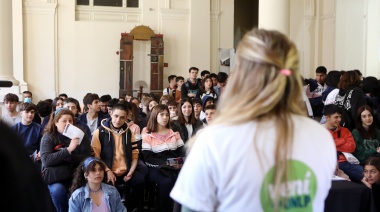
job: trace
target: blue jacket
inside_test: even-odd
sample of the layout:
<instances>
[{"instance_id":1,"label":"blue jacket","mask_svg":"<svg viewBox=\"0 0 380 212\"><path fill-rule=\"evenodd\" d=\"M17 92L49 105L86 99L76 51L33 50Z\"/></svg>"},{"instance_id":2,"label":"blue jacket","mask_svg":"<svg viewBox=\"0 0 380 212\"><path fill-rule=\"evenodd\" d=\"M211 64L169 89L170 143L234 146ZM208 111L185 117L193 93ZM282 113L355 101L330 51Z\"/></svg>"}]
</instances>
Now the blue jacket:
<instances>
[{"instance_id":1,"label":"blue jacket","mask_svg":"<svg viewBox=\"0 0 380 212\"><path fill-rule=\"evenodd\" d=\"M91 200L88 184L86 184L86 185L82 187L75 190L71 196L69 200L69 212L91 212L92 210L92 198ZM125 212L127 211L125 207L121 201L120 195L116 188L113 186L104 183L103 182L101 186L103 193L108 209L111 212Z\"/></svg>"}]
</instances>

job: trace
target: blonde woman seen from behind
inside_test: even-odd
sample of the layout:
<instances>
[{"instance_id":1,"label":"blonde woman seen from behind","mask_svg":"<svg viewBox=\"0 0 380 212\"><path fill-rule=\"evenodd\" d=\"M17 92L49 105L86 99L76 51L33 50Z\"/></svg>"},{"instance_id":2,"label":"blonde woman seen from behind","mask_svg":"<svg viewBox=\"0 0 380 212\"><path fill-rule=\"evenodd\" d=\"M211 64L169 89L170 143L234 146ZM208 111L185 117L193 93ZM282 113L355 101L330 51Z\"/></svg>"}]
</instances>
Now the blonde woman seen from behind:
<instances>
[{"instance_id":1,"label":"blonde woman seen from behind","mask_svg":"<svg viewBox=\"0 0 380 212\"><path fill-rule=\"evenodd\" d=\"M301 78L298 68L298 59L296 47L288 38L279 32L259 29L253 29L244 36L237 49L234 68L229 76L228 83L217 107L217 113L212 123L196 136L194 144L180 173L174 188L171 192L171 197L182 205L182 211L283 211L296 209L300 211L323 211L325 199L331 186L331 181L336 165L336 151L333 139L327 130L322 127L319 123L305 116L306 112L302 108L302 87ZM299 185L303 188L296 189L293 185Z\"/></svg>"}]
</instances>

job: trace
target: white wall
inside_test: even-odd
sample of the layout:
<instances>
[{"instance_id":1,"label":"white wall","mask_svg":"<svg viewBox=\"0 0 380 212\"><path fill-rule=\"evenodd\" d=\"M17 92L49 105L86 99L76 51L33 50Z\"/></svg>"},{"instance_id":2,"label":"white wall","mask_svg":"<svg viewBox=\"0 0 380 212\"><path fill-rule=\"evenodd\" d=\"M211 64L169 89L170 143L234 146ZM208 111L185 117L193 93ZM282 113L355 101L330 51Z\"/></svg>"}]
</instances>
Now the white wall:
<instances>
[{"instance_id":1,"label":"white wall","mask_svg":"<svg viewBox=\"0 0 380 212\"><path fill-rule=\"evenodd\" d=\"M290 0L290 37L297 45L300 55L300 68L301 74L305 77L315 77L315 68L323 64L329 70L347 70L358 69L362 72L364 76L374 76L380 79L380 25L378 21L380 18L380 2L377 0L365 0L361 1L351 0L324 0L320 1L314 0Z\"/></svg>"},{"instance_id":2,"label":"white wall","mask_svg":"<svg viewBox=\"0 0 380 212\"><path fill-rule=\"evenodd\" d=\"M76 12L75 0L24 0L23 28L24 58L24 78L29 90L33 92L35 102L42 99L53 98L60 93L65 93L81 101L86 93L91 92L101 95L109 94L113 97L117 97L119 92L119 57L116 53L119 49L121 33L128 32L138 25L147 25L156 32L164 34L165 52L164 62L169 64L164 70L164 86L167 86L167 76L171 74L181 75L186 78L188 77L188 68L195 65L202 70L211 68L211 32L210 3L203 0L174 0L140 1L141 8L119 13L113 8L102 11L83 9ZM233 37L233 0L219 0L223 10L220 17L220 30L222 47L232 47ZM149 75L144 72L135 75L134 83L140 79L150 84ZM144 54L146 45L136 44L137 52ZM144 68L144 62L141 58L136 66ZM217 49L221 47L219 43L212 47Z\"/></svg>"}]
</instances>

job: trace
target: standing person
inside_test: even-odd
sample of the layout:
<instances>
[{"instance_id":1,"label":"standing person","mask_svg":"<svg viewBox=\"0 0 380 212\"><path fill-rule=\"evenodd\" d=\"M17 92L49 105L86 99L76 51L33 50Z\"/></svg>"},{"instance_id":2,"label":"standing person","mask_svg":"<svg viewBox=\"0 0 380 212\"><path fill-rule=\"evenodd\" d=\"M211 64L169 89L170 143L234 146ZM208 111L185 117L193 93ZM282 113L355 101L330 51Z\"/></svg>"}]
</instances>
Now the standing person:
<instances>
[{"instance_id":1,"label":"standing person","mask_svg":"<svg viewBox=\"0 0 380 212\"><path fill-rule=\"evenodd\" d=\"M178 76L174 75L170 75L169 74L168 79L169 84L167 88L163 89L163 95L168 95L172 97L174 93L172 92L176 90L177 83L176 81L176 77Z\"/></svg>"},{"instance_id":2,"label":"standing person","mask_svg":"<svg viewBox=\"0 0 380 212\"><path fill-rule=\"evenodd\" d=\"M195 97L201 86L201 82L197 79L199 69L195 67L190 67L189 70L189 77L187 81L182 85L181 92L181 97L183 98L187 97L191 98Z\"/></svg>"},{"instance_id":3,"label":"standing person","mask_svg":"<svg viewBox=\"0 0 380 212\"><path fill-rule=\"evenodd\" d=\"M191 136L195 135L197 131L203 127L203 124L201 120L197 119L196 118L192 101L188 98L185 98L180 101L178 111L178 119L171 122L171 125L173 129L173 131L181 133L180 134L182 139L185 143L189 140Z\"/></svg>"},{"instance_id":4,"label":"standing person","mask_svg":"<svg viewBox=\"0 0 380 212\"><path fill-rule=\"evenodd\" d=\"M90 156L92 151L89 139L85 134L81 142L78 138L71 139L63 135L65 127L68 123L74 124L75 118L73 113L67 109L63 109L56 111L54 118L49 121L41 141L40 152L42 164L42 172L43 178L47 184L55 207L58 212L68 212L68 189L72 182L72 174L81 161Z\"/></svg>"},{"instance_id":5,"label":"standing person","mask_svg":"<svg viewBox=\"0 0 380 212\"><path fill-rule=\"evenodd\" d=\"M329 132L318 123L304 116L305 112L299 102L302 98L302 86L301 77L298 70L298 59L296 47L286 36L276 31L253 29L244 36L237 49L234 67L225 90L218 104L216 116L211 125L207 127L198 135L194 138L195 142L182 168L175 186L171 193L172 198L182 204L183 211L284 211L288 204L301 198L308 198L309 202L298 206L299 211L315 211L320 212L324 210L325 199L330 189L332 176L336 166L336 151L333 140ZM302 191L298 190L288 189L290 184L302 182Z\"/></svg>"},{"instance_id":6,"label":"standing person","mask_svg":"<svg viewBox=\"0 0 380 212\"><path fill-rule=\"evenodd\" d=\"M125 212L127 211L121 200L120 196L116 188L103 182L105 178L105 172L106 166L104 162L94 157L87 157L78 167L74 173L73 182L70 189L71 196L69 200L69 212L89 211L116 212Z\"/></svg>"},{"instance_id":7,"label":"standing person","mask_svg":"<svg viewBox=\"0 0 380 212\"><path fill-rule=\"evenodd\" d=\"M356 128L352 132L356 144L356 148L354 154L359 161L363 164L365 160L366 160L370 157L375 156L380 157L380 130L376 126L374 122L373 114L372 110L368 105L364 105L359 108L357 113L356 122Z\"/></svg>"},{"instance_id":8,"label":"standing person","mask_svg":"<svg viewBox=\"0 0 380 212\"><path fill-rule=\"evenodd\" d=\"M342 119L340 125L345 127L352 131L355 127L355 118L359 107L366 104L364 93L359 86L361 82L358 74L354 71L346 71L342 76L340 80L338 85L339 91L336 96L334 104L339 106L343 109L342 112Z\"/></svg>"},{"instance_id":9,"label":"standing person","mask_svg":"<svg viewBox=\"0 0 380 212\"><path fill-rule=\"evenodd\" d=\"M149 177L151 181L156 182L158 186L157 203L156 211L164 212L173 211L172 208L173 202L169 196L170 191L173 187L180 168L180 166L173 166L173 167L166 165L169 158L174 158L183 157L184 153L183 149L184 143L178 132L173 132L169 126L170 116L168 106L160 104L154 107L149 119L146 127L142 131L142 147L144 158L149 170Z\"/></svg>"},{"instance_id":10,"label":"standing person","mask_svg":"<svg viewBox=\"0 0 380 212\"><path fill-rule=\"evenodd\" d=\"M55 210L51 200L48 188L41 178L41 171L36 169L33 163L30 159L26 149L23 147L23 143L20 137L6 125L0 122L0 133L1 137L0 148L0 157L4 162L1 169L2 174L0 176L0 180L3 182L1 187L6 194L0 198L0 203L3 208L10 207L12 211L27 211L50 212Z\"/></svg>"},{"instance_id":11,"label":"standing person","mask_svg":"<svg viewBox=\"0 0 380 212\"><path fill-rule=\"evenodd\" d=\"M135 136L128 127L127 122L128 114L132 112L128 108L124 103L118 103L113 106L113 111L111 117L103 120L100 127L93 134L91 145L92 146L96 157L103 160L106 164L107 182L112 183L112 185L120 185L121 189L119 189L120 194L125 196L126 205L129 211L139 207L139 203L143 197L143 188L145 183L146 171L146 167L142 167L138 165L139 152L135 138ZM129 190L133 190L130 195Z\"/></svg>"}]
</instances>

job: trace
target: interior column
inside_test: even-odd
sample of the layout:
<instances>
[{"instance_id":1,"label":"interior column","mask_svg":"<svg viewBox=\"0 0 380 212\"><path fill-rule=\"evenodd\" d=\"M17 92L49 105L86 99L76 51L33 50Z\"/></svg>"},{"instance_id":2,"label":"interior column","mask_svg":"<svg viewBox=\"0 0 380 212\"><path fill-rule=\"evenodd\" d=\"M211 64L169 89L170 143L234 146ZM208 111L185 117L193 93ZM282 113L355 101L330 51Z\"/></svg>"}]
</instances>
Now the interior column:
<instances>
[{"instance_id":1,"label":"interior column","mask_svg":"<svg viewBox=\"0 0 380 212\"><path fill-rule=\"evenodd\" d=\"M12 81L14 87L20 83L14 78L13 71L13 50L12 27L12 1L8 0L0 1L0 32L1 30L0 37L0 81Z\"/></svg>"},{"instance_id":2,"label":"interior column","mask_svg":"<svg viewBox=\"0 0 380 212\"><path fill-rule=\"evenodd\" d=\"M261 28L271 30L277 30L283 33L288 36L291 34L289 34L290 28L290 1L288 0L260 0L259 3L259 28Z\"/></svg>"}]
</instances>

